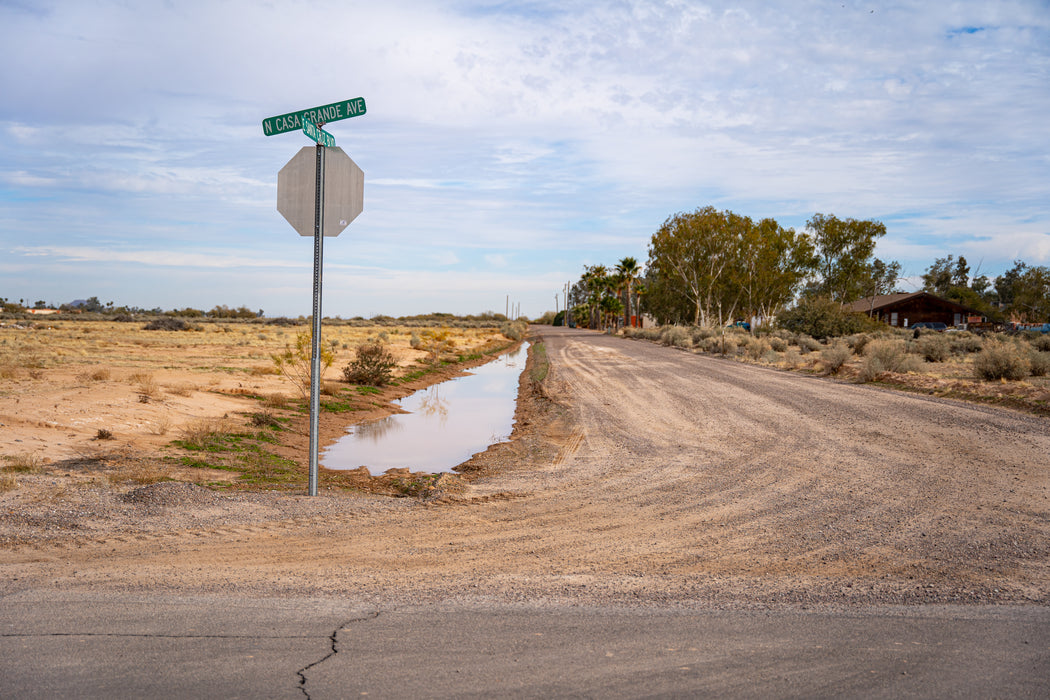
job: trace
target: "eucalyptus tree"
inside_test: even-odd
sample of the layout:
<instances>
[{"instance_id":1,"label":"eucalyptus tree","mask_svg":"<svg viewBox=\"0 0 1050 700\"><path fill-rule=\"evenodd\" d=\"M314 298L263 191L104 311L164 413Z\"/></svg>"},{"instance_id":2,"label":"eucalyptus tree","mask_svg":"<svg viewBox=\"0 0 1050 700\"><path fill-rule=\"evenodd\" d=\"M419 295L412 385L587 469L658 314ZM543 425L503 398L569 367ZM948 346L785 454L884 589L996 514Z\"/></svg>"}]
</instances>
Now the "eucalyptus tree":
<instances>
[{"instance_id":1,"label":"eucalyptus tree","mask_svg":"<svg viewBox=\"0 0 1050 700\"><path fill-rule=\"evenodd\" d=\"M817 273L818 277L810 292L826 296L840 303L850 303L866 295L866 283L870 276L870 267L877 240L886 234L885 224L872 220L840 219L835 216L816 213L806 224L814 242L817 254Z\"/></svg>"},{"instance_id":2,"label":"eucalyptus tree","mask_svg":"<svg viewBox=\"0 0 1050 700\"><path fill-rule=\"evenodd\" d=\"M652 276L660 279L664 283L650 288L650 293L657 289L687 302L694 326L720 324L733 317L740 294L739 288L729 282L739 262L744 231L752 225L751 220L729 211L720 212L709 206L690 213L679 213L669 217L651 239L647 266Z\"/></svg>"},{"instance_id":3,"label":"eucalyptus tree","mask_svg":"<svg viewBox=\"0 0 1050 700\"><path fill-rule=\"evenodd\" d=\"M777 312L794 298L808 276L814 271L816 264L815 250L811 237L806 233L784 228L772 218L766 218L742 230L741 254L737 279L743 293L743 311L746 316L757 316L763 318L774 318Z\"/></svg>"}]
</instances>

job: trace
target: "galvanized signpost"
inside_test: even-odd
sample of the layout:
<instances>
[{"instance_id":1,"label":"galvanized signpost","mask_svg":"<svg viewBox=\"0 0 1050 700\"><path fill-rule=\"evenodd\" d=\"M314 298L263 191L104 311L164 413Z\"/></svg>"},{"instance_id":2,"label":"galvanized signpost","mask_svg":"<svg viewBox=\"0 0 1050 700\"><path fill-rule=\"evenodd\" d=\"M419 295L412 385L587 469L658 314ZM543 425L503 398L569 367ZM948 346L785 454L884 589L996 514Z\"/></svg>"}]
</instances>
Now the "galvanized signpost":
<instances>
[{"instance_id":1,"label":"galvanized signpost","mask_svg":"<svg viewBox=\"0 0 1050 700\"><path fill-rule=\"evenodd\" d=\"M318 440L321 351L321 299L323 236L336 236L363 211L363 172L343 151L335 146L335 138L321 128L325 123L363 115L367 111L364 98L357 98L268 118L261 122L266 136L300 130L316 143L316 154L310 154L310 147L305 147L282 168L278 175L278 210L301 235L314 237L313 299L310 402L309 494L316 497L318 489Z\"/></svg>"}]
</instances>

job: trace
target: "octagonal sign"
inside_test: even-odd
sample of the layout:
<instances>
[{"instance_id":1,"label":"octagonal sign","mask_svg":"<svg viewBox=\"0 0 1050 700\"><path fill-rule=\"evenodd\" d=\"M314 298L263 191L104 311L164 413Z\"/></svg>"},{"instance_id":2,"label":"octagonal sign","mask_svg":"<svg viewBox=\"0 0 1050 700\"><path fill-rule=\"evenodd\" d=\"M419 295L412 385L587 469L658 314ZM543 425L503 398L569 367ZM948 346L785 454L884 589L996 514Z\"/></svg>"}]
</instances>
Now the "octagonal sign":
<instances>
[{"instance_id":1,"label":"octagonal sign","mask_svg":"<svg viewBox=\"0 0 1050 700\"><path fill-rule=\"evenodd\" d=\"M341 148L325 148L324 175L324 237L338 236L348 224L363 211L363 172ZM278 172L278 186L277 209L299 234L313 237L315 222L316 171L316 147L308 146L303 148Z\"/></svg>"}]
</instances>

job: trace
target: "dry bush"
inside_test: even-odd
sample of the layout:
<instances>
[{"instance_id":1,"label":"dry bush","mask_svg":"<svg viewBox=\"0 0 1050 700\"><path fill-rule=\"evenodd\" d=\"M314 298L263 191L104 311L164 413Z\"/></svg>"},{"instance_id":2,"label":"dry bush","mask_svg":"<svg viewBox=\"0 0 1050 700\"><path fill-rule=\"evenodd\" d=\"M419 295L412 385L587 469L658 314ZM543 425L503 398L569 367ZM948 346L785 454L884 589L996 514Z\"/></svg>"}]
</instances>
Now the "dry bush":
<instances>
[{"instance_id":1,"label":"dry bush","mask_svg":"<svg viewBox=\"0 0 1050 700\"><path fill-rule=\"evenodd\" d=\"M139 383L136 390L140 397L140 401L144 403L151 399L156 399L160 392L160 388L152 376L148 376Z\"/></svg>"},{"instance_id":2,"label":"dry bush","mask_svg":"<svg viewBox=\"0 0 1050 700\"><path fill-rule=\"evenodd\" d=\"M767 340L772 350L782 353L787 351L789 345L787 340L776 335L771 335Z\"/></svg>"},{"instance_id":3,"label":"dry bush","mask_svg":"<svg viewBox=\"0 0 1050 700\"><path fill-rule=\"evenodd\" d=\"M162 436L167 434L171 426L171 421L168 417L164 416L152 422L150 426L150 433L154 435Z\"/></svg>"},{"instance_id":4,"label":"dry bush","mask_svg":"<svg viewBox=\"0 0 1050 700\"><path fill-rule=\"evenodd\" d=\"M181 430L181 442L189 449L208 451L214 451L222 449L228 437L235 432L231 422L224 418L208 418L196 420L184 426Z\"/></svg>"},{"instance_id":5,"label":"dry bush","mask_svg":"<svg viewBox=\"0 0 1050 700\"><path fill-rule=\"evenodd\" d=\"M974 357L974 374L980 380L990 381L1003 379L1010 380L1021 380L1029 375L1031 368L1031 361L1027 353L1023 353L1017 345L993 341L986 344L985 348Z\"/></svg>"},{"instance_id":6,"label":"dry bush","mask_svg":"<svg viewBox=\"0 0 1050 700\"><path fill-rule=\"evenodd\" d=\"M944 335L939 333L923 334L915 344L917 354L922 356L927 362L945 362L951 355L951 341Z\"/></svg>"},{"instance_id":7,"label":"dry bush","mask_svg":"<svg viewBox=\"0 0 1050 700\"><path fill-rule=\"evenodd\" d=\"M1038 351L1045 352L1050 351L1050 333L1044 333L1035 338L1031 341L1033 348Z\"/></svg>"},{"instance_id":8,"label":"dry bush","mask_svg":"<svg viewBox=\"0 0 1050 700\"><path fill-rule=\"evenodd\" d=\"M770 344L767 340L760 338L752 338L748 343L746 348L748 357L754 360L759 360L772 351L772 348Z\"/></svg>"},{"instance_id":9,"label":"dry bush","mask_svg":"<svg viewBox=\"0 0 1050 700\"><path fill-rule=\"evenodd\" d=\"M821 350L821 360L825 367L828 374L837 374L853 354L847 344L838 342Z\"/></svg>"},{"instance_id":10,"label":"dry bush","mask_svg":"<svg viewBox=\"0 0 1050 700\"><path fill-rule=\"evenodd\" d=\"M197 390L195 386L183 383L183 384L174 385L166 387L167 394L183 397L187 397Z\"/></svg>"},{"instance_id":11,"label":"dry bush","mask_svg":"<svg viewBox=\"0 0 1050 700\"><path fill-rule=\"evenodd\" d=\"M1033 351L1030 356L1030 375L1037 377L1042 377L1050 374L1050 352L1045 351L1041 352Z\"/></svg>"},{"instance_id":12,"label":"dry bush","mask_svg":"<svg viewBox=\"0 0 1050 700\"><path fill-rule=\"evenodd\" d=\"M950 340L951 352L954 354L964 354L980 352L984 346L984 341L982 337L966 331L950 334Z\"/></svg>"},{"instance_id":13,"label":"dry bush","mask_svg":"<svg viewBox=\"0 0 1050 700\"><path fill-rule=\"evenodd\" d=\"M710 338L720 335L716 329L703 327L694 327L691 332L691 340L695 346L700 346L702 342Z\"/></svg>"},{"instance_id":14,"label":"dry bush","mask_svg":"<svg viewBox=\"0 0 1050 700\"><path fill-rule=\"evenodd\" d=\"M863 356L865 348L870 341L874 339L872 336L866 333L862 333L852 335L846 338L846 342L856 355Z\"/></svg>"},{"instance_id":15,"label":"dry bush","mask_svg":"<svg viewBox=\"0 0 1050 700\"><path fill-rule=\"evenodd\" d=\"M304 331L296 334L295 347L287 346L283 352L271 355L272 360L276 371L290 381L297 387L304 398L309 396L310 392L312 369L312 331L308 332ZM335 359L334 353L319 342L320 362L320 375L322 376L333 363Z\"/></svg>"},{"instance_id":16,"label":"dry bush","mask_svg":"<svg viewBox=\"0 0 1050 700\"><path fill-rule=\"evenodd\" d=\"M800 334L796 338L796 344L799 346L801 354L805 354L811 352L815 352L819 350L823 347L819 341L807 335Z\"/></svg>"},{"instance_id":17,"label":"dry bush","mask_svg":"<svg viewBox=\"0 0 1050 700\"><path fill-rule=\"evenodd\" d=\"M273 375L278 374L278 370L273 365L254 365L249 370L249 375L256 376Z\"/></svg>"},{"instance_id":18,"label":"dry bush","mask_svg":"<svg viewBox=\"0 0 1050 700\"><path fill-rule=\"evenodd\" d=\"M337 383L329 381L322 381L320 389L320 394L328 396L338 396L341 388Z\"/></svg>"},{"instance_id":19,"label":"dry bush","mask_svg":"<svg viewBox=\"0 0 1050 700\"><path fill-rule=\"evenodd\" d=\"M921 361L918 357L907 354L906 343L902 340L874 340L866 348L864 365L870 365L870 368L879 372L889 372L902 373L918 371L921 367ZM865 369L862 365L862 375Z\"/></svg>"},{"instance_id":20,"label":"dry bush","mask_svg":"<svg viewBox=\"0 0 1050 700\"><path fill-rule=\"evenodd\" d=\"M785 351L783 359L784 364L789 368L796 368L803 362L800 354L795 348L790 348Z\"/></svg>"},{"instance_id":21,"label":"dry bush","mask_svg":"<svg viewBox=\"0 0 1050 700\"><path fill-rule=\"evenodd\" d=\"M77 374L76 379L81 382L96 382L109 380L111 376L110 370L103 368L99 368L90 371Z\"/></svg>"},{"instance_id":22,"label":"dry bush","mask_svg":"<svg viewBox=\"0 0 1050 700\"><path fill-rule=\"evenodd\" d=\"M290 402L290 398L283 394L277 393L270 393L264 397L262 402L265 408L280 409L285 408Z\"/></svg>"},{"instance_id":23,"label":"dry bush","mask_svg":"<svg viewBox=\"0 0 1050 700\"><path fill-rule=\"evenodd\" d=\"M43 471L46 460L38 455L24 453L22 454L4 456L4 471L10 472L27 473L39 473Z\"/></svg>"},{"instance_id":24,"label":"dry bush","mask_svg":"<svg viewBox=\"0 0 1050 700\"><path fill-rule=\"evenodd\" d=\"M3 472L5 473L0 473L0 492L5 492L17 488L18 484L16 476L11 473Z\"/></svg>"},{"instance_id":25,"label":"dry bush","mask_svg":"<svg viewBox=\"0 0 1050 700\"><path fill-rule=\"evenodd\" d=\"M660 342L666 346L687 348L692 347L693 341L690 333L686 328L679 326L666 326L661 330L660 337Z\"/></svg>"},{"instance_id":26,"label":"dry bush","mask_svg":"<svg viewBox=\"0 0 1050 700\"><path fill-rule=\"evenodd\" d=\"M343 370L344 377L348 383L371 386L382 386L389 383L392 379L392 369L397 366L396 361L383 343L379 342L361 344L357 347L355 359L348 364Z\"/></svg>"}]
</instances>

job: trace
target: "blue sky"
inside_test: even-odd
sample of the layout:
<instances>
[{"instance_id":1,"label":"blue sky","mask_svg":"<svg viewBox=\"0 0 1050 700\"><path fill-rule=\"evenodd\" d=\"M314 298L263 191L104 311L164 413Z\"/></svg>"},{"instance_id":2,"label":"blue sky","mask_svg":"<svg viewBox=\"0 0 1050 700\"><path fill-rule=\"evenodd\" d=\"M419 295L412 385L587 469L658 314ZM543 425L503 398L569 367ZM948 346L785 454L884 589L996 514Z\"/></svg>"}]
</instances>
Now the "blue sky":
<instances>
[{"instance_id":1,"label":"blue sky","mask_svg":"<svg viewBox=\"0 0 1050 700\"><path fill-rule=\"evenodd\" d=\"M644 262L650 237L670 214L710 205L800 228L815 212L882 221L888 226L876 255L901 262L906 274L917 277L937 257L962 254L982 273L996 276L1017 260L1050 265L1050 5L1046 2L672 2L312 1L0 0L0 296L60 303L87 297L150 308L245 306L274 315L307 315L311 309L312 239L298 236L276 210L277 171L309 141L299 132L265 137L262 118L362 96L368 113L325 127L365 173L365 210L339 237L325 240L324 313L334 317L504 311L507 295L530 317L555 307L555 294L587 264L611 264L628 254Z\"/></svg>"}]
</instances>

